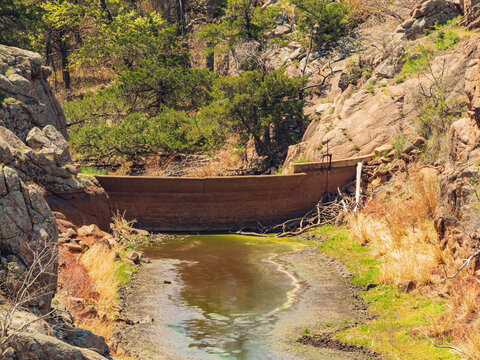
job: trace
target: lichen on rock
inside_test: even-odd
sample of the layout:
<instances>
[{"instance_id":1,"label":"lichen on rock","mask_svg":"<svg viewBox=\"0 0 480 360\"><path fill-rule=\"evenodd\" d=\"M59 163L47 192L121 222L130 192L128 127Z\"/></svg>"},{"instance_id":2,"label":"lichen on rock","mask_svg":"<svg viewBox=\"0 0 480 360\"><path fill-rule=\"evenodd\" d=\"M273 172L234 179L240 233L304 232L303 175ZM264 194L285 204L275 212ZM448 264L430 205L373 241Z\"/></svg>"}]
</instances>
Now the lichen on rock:
<instances>
[{"instance_id":1,"label":"lichen on rock","mask_svg":"<svg viewBox=\"0 0 480 360\"><path fill-rule=\"evenodd\" d=\"M0 45L0 100L0 124L14 132L24 142L29 132L35 126L42 128L50 124L57 129L66 137L66 119L60 105L55 97L47 79L51 72L50 68L42 66L42 57L38 54L17 48Z\"/></svg>"}]
</instances>

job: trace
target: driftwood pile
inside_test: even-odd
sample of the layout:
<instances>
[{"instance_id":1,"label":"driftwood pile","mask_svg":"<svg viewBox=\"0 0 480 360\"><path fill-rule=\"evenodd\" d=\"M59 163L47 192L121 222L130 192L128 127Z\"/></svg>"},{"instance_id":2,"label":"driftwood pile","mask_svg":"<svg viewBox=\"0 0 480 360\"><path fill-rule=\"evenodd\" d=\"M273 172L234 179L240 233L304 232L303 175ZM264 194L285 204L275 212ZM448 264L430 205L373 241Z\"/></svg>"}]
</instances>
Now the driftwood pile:
<instances>
[{"instance_id":1,"label":"driftwood pile","mask_svg":"<svg viewBox=\"0 0 480 360\"><path fill-rule=\"evenodd\" d=\"M322 198L314 208L301 217L288 220L280 224L270 227L265 227L258 223L258 232L250 232L238 231L237 234L244 235L262 236L265 237L270 236L266 234L274 233L276 237L297 236L313 228L320 227L329 224L334 225L343 219L347 213L353 211L358 206L354 196L350 196L343 194L339 189L338 192L325 193Z\"/></svg>"},{"instance_id":2,"label":"driftwood pile","mask_svg":"<svg viewBox=\"0 0 480 360\"><path fill-rule=\"evenodd\" d=\"M356 203L353 197L342 196L342 195L335 193L327 193L316 206L316 207L302 217L296 219L292 219L268 229L267 229L266 233L274 233L280 231L275 237L297 236L310 229L323 226L329 224L335 224L339 218L344 216L347 212L352 211L355 207Z\"/></svg>"}]
</instances>

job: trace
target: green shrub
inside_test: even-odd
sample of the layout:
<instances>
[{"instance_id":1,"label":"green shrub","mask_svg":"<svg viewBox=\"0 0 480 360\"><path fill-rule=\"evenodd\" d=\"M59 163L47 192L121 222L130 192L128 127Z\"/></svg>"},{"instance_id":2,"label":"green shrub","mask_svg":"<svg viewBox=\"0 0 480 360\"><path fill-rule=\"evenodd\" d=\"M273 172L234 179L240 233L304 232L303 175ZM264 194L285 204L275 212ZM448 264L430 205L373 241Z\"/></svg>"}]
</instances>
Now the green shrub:
<instances>
[{"instance_id":1,"label":"green shrub","mask_svg":"<svg viewBox=\"0 0 480 360\"><path fill-rule=\"evenodd\" d=\"M407 59L403 66L403 70L404 74L409 75L417 74L419 72L428 68L429 60L430 62L431 55L425 47L419 46L416 51L411 54Z\"/></svg>"},{"instance_id":2,"label":"green shrub","mask_svg":"<svg viewBox=\"0 0 480 360\"><path fill-rule=\"evenodd\" d=\"M438 50L442 50L443 51L448 49L455 45L459 42L459 38L455 31L451 29L447 30L440 29L435 40L435 45Z\"/></svg>"},{"instance_id":3,"label":"green shrub","mask_svg":"<svg viewBox=\"0 0 480 360\"><path fill-rule=\"evenodd\" d=\"M406 145L406 138L404 134L400 132L399 134L395 136L392 140L392 145L395 151L395 157L397 157L397 159L404 150Z\"/></svg>"},{"instance_id":4,"label":"green shrub","mask_svg":"<svg viewBox=\"0 0 480 360\"><path fill-rule=\"evenodd\" d=\"M200 151L207 151L222 144L220 133L222 129L215 118L200 115L190 116L185 112L167 108L153 118L141 113L132 113L114 124L100 123L81 127L75 131L69 131L70 142L73 152L81 158L100 162L124 160L130 161L149 154L161 152L176 153L190 153Z\"/></svg>"},{"instance_id":5,"label":"green shrub","mask_svg":"<svg viewBox=\"0 0 480 360\"><path fill-rule=\"evenodd\" d=\"M298 28L306 38L312 37L315 49L319 49L332 46L341 38L347 35L357 24L353 10L347 2L336 2L312 0L295 0L293 1L298 11Z\"/></svg>"},{"instance_id":6,"label":"green shrub","mask_svg":"<svg viewBox=\"0 0 480 360\"><path fill-rule=\"evenodd\" d=\"M294 163L300 164L301 163L309 163L310 161L310 159L305 157L306 156L303 156L299 158L295 160L294 159Z\"/></svg>"},{"instance_id":7,"label":"green shrub","mask_svg":"<svg viewBox=\"0 0 480 360\"><path fill-rule=\"evenodd\" d=\"M102 170L92 167L81 165L80 168L81 173L85 174L96 175L107 175L108 173L106 171Z\"/></svg>"}]
</instances>

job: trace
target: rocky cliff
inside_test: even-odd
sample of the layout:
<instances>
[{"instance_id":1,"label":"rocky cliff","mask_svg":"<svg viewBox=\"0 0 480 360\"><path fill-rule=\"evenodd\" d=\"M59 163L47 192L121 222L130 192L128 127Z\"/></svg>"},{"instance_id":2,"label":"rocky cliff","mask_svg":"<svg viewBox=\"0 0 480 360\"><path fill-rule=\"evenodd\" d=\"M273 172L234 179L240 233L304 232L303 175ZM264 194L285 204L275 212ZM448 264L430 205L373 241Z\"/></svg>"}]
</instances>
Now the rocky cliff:
<instances>
[{"instance_id":1,"label":"rocky cliff","mask_svg":"<svg viewBox=\"0 0 480 360\"><path fill-rule=\"evenodd\" d=\"M108 230L110 211L108 200L104 193L90 182L77 177L78 170L71 162L66 135L66 122L64 114L50 87L47 79L51 69L41 66L42 59L38 54L0 45L0 162L15 169L23 181L28 182L32 181L41 186L45 192L44 195L52 210L62 212L77 225L96 223L103 229Z\"/></svg>"},{"instance_id":2,"label":"rocky cliff","mask_svg":"<svg viewBox=\"0 0 480 360\"><path fill-rule=\"evenodd\" d=\"M57 129L66 137L66 120L60 105L54 95L47 80L52 71L48 68L42 66L42 57L38 54L15 48L0 45L0 90L2 107L0 109L0 124L15 133L22 141L26 140L29 131L36 126L42 128L50 124Z\"/></svg>"},{"instance_id":3,"label":"rocky cliff","mask_svg":"<svg viewBox=\"0 0 480 360\"><path fill-rule=\"evenodd\" d=\"M324 76L328 76L326 84L313 94L308 111L312 120L300 143L290 147L285 165L300 159L319 161L328 149L335 159L370 154L376 147L389 142L398 135L412 134L414 125L413 121L419 114L418 99L422 90L420 85L430 87L434 81L436 74L442 74L445 87L453 94L449 98L465 98L465 80L477 55L480 45L480 37L473 33L460 39L454 50L436 50L427 68L407 76L402 72L405 63L415 61L423 56L420 49L426 44L420 36L433 27L463 14L460 23L474 27L478 16L474 16L479 7L476 0L459 2L440 0L429 0L420 2L412 11L409 18L392 32L384 31L383 37L373 40L372 36L356 47L362 50L343 54L335 53L333 57L321 61L312 54L306 72L312 74L311 83L319 83ZM303 62L306 55L298 51ZM290 64L289 71L295 73Z\"/></svg>"},{"instance_id":4,"label":"rocky cliff","mask_svg":"<svg viewBox=\"0 0 480 360\"><path fill-rule=\"evenodd\" d=\"M324 76L328 76L327 85L312 95L309 113L313 119L299 144L290 147L285 165L298 161L320 161L328 149L335 159L367 154L384 144L391 144L393 138L398 136L414 142L414 120L420 115L418 101L421 91L433 85L441 73L443 89L448 89L447 101L451 102L465 99L466 109L465 117L453 122L444 141L447 142L446 159L436 164L440 180L441 201L436 211L436 228L444 248L449 248L457 258L468 258L480 240L480 145L480 67L479 63L480 39L478 32L467 32L480 27L480 0L447 1L443 0L422 0L414 7L408 19L380 38L383 45L364 50L352 57L349 53L338 54L322 63L315 54L310 58L307 73L311 74L312 83L320 83ZM424 36L425 31L456 17L457 23L466 36L458 39L458 44L449 49L433 50L433 55L425 69L406 77L402 70L407 61L417 61L422 55L419 49L438 35ZM395 163L384 165L385 156L370 163L374 171L370 176L364 172L364 184L377 180L376 185L387 178L383 172L396 167ZM305 63L305 50L298 47L290 55L285 53L289 73L298 72L298 66L293 66L293 60L300 60L300 69ZM403 159L408 157L402 152L398 161L404 165ZM388 145L389 156L393 157L392 145ZM416 155L421 153L422 144L416 151ZM406 149L415 149L413 144Z\"/></svg>"},{"instance_id":5,"label":"rocky cliff","mask_svg":"<svg viewBox=\"0 0 480 360\"><path fill-rule=\"evenodd\" d=\"M61 323L52 319L51 300L56 291L58 272L58 228L52 210L61 212L71 221L79 225L95 223L104 228L108 228L111 214L108 199L102 190L89 181L77 177L78 172L71 160L66 137L66 121L62 110L51 89L47 80L50 70L41 65L42 59L38 54L0 45L0 324L0 345L4 345L3 340L14 335L8 343L11 347L3 353L3 357L16 359L102 359L109 352L102 338L86 331L75 329L72 323L61 322L62 334L52 330ZM49 321L41 320L47 314ZM92 348L97 351L86 350L82 348Z\"/></svg>"},{"instance_id":6,"label":"rocky cliff","mask_svg":"<svg viewBox=\"0 0 480 360\"><path fill-rule=\"evenodd\" d=\"M468 116L457 121L451 125L448 137L450 158L440 178L441 192L440 197L442 201L437 208L435 224L441 240L444 247L449 247L453 253L460 258L467 258L478 245L480 238L480 219L479 215L480 197L480 116L480 66L479 59L471 60L466 76L466 88L468 112Z\"/></svg>"}]
</instances>

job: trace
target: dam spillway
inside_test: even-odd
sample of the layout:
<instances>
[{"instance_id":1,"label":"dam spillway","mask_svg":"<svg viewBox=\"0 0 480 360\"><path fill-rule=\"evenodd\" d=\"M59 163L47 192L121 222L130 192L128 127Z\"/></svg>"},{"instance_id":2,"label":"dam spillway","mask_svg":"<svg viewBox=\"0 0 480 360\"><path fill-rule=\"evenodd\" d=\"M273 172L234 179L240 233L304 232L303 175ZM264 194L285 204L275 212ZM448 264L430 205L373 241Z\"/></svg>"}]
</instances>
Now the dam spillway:
<instances>
[{"instance_id":1,"label":"dam spillway","mask_svg":"<svg viewBox=\"0 0 480 360\"><path fill-rule=\"evenodd\" d=\"M254 229L260 224L264 226L277 224L289 219L302 216L316 205L325 192L334 191L345 184L354 176L357 163L372 157L367 156L323 163L306 163L293 165L293 174L279 175L190 178L149 177L143 176L95 176L108 195L115 212L117 210L130 220L136 219L138 227L151 231L173 231L190 232L231 231L237 229Z\"/></svg>"}]
</instances>

